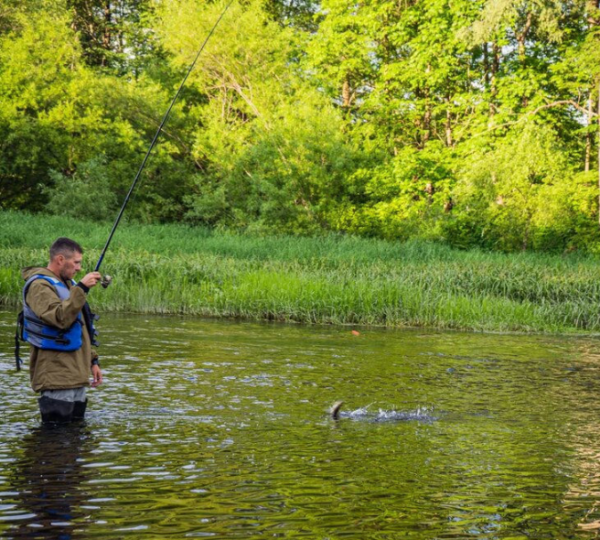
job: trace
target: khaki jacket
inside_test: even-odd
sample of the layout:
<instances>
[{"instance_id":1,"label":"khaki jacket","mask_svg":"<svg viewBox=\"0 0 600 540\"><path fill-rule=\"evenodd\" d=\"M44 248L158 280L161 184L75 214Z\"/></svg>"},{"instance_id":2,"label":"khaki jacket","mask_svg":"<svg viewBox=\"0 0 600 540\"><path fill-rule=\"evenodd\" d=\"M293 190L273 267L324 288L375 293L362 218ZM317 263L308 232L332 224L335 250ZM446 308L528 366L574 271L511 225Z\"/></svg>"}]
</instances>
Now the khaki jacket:
<instances>
[{"instance_id":1,"label":"khaki jacket","mask_svg":"<svg viewBox=\"0 0 600 540\"><path fill-rule=\"evenodd\" d=\"M31 385L34 391L76 388L89 385L89 381L91 370L91 360L98 356L92 349L89 335L84 324L83 329L83 343L81 349L71 352L44 350L30 345L30 373ZM75 287L69 282L65 283L70 290L70 299L61 301L53 285L44 280L39 279L34 281L29 287L27 294L26 301L29 306L39 318L49 325L62 329L68 328L72 325L85 304L87 295L81 287ZM36 274L44 275L61 279L46 268L30 267L22 270L22 275L25 280Z\"/></svg>"}]
</instances>

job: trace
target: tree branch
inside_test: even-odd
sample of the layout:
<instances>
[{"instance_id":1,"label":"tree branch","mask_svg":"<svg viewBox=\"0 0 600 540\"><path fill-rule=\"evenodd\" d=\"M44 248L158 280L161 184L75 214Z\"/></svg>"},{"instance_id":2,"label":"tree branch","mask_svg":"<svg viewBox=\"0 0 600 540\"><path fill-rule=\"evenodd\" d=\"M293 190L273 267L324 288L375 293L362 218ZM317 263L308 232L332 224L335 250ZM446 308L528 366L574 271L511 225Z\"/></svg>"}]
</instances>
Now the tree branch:
<instances>
[{"instance_id":1,"label":"tree branch","mask_svg":"<svg viewBox=\"0 0 600 540\"><path fill-rule=\"evenodd\" d=\"M563 105L569 105L589 116L589 111L578 103L572 100L559 100L537 107L537 108L522 115L519 119L494 126L480 133L473 135L473 137L481 136L493 131L518 124L533 116L541 111ZM591 117L599 115L593 112Z\"/></svg>"}]
</instances>

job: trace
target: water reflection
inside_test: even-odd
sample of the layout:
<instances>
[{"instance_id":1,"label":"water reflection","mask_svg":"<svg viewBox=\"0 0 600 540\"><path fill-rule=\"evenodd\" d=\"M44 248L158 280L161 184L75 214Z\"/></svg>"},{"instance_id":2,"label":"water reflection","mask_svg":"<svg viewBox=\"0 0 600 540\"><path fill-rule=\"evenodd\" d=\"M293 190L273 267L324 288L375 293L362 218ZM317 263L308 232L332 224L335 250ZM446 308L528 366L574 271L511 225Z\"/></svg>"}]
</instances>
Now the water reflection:
<instances>
[{"instance_id":1,"label":"water reflection","mask_svg":"<svg viewBox=\"0 0 600 540\"><path fill-rule=\"evenodd\" d=\"M26 377L14 374L9 333L0 333L0 525L0 537L186 538L207 537L224 540L279 537L436 540L444 538L499 540L508 538L587 539L600 530L600 399L600 339L364 330L358 339L347 329L229 323L177 317L103 317L105 385L92 396L87 426L70 426L71 436L43 433ZM346 402L337 423L327 411L338 399Z\"/></svg>"},{"instance_id":2,"label":"water reflection","mask_svg":"<svg viewBox=\"0 0 600 540\"><path fill-rule=\"evenodd\" d=\"M84 538L86 512L83 508L87 497L82 485L86 477L82 464L82 454L90 444L90 432L82 422L69 425L49 426L43 425L34 429L22 439L21 447L22 455L15 463L11 482L14 492L19 494L14 498L17 504L13 514L14 524L7 532L11 538L59 538L65 540Z\"/></svg>"}]
</instances>

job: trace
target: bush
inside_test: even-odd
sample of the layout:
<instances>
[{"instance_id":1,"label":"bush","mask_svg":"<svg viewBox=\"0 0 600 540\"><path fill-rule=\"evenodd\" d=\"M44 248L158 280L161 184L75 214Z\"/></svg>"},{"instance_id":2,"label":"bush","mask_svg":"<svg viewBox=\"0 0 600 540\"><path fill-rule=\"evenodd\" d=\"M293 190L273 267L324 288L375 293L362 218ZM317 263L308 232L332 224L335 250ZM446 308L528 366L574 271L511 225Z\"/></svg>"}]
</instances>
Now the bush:
<instances>
[{"instance_id":1,"label":"bush","mask_svg":"<svg viewBox=\"0 0 600 540\"><path fill-rule=\"evenodd\" d=\"M45 189L49 199L47 209L54 214L101 221L112 218L117 207L117 198L111 187L109 178L106 173L106 164L104 158L97 157L83 163L72 176L55 171L50 172L55 186Z\"/></svg>"}]
</instances>

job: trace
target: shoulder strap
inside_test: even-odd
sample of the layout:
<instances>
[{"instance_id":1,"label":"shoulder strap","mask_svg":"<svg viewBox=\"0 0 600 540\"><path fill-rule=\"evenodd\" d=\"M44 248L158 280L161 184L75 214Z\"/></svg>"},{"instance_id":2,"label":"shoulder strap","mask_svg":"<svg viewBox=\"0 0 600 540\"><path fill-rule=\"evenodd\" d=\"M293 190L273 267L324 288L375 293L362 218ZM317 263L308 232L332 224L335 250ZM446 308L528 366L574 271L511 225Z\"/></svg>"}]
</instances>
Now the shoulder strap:
<instances>
[{"instance_id":1,"label":"shoulder strap","mask_svg":"<svg viewBox=\"0 0 600 540\"><path fill-rule=\"evenodd\" d=\"M33 282L39 279L43 279L51 284L56 287L61 282L56 279L49 276L41 275L42 274L37 274L30 277L26 282L23 289L23 293L24 297L25 297L30 286Z\"/></svg>"},{"instance_id":2,"label":"shoulder strap","mask_svg":"<svg viewBox=\"0 0 600 540\"><path fill-rule=\"evenodd\" d=\"M37 274L30 277L26 282L23 289L23 303L26 304L26 296L29 288L32 283L38 279L42 279L46 281L52 285L56 288L59 287L66 288L66 286L61 280L44 275L40 274Z\"/></svg>"},{"instance_id":3,"label":"shoulder strap","mask_svg":"<svg viewBox=\"0 0 600 540\"><path fill-rule=\"evenodd\" d=\"M32 276L26 281L25 287L26 286L30 285L32 281L39 279L43 279L49 282L54 285L64 285L61 280L48 276L41 274L37 274Z\"/></svg>"}]
</instances>

